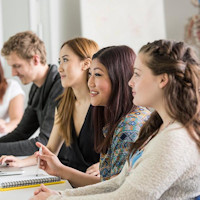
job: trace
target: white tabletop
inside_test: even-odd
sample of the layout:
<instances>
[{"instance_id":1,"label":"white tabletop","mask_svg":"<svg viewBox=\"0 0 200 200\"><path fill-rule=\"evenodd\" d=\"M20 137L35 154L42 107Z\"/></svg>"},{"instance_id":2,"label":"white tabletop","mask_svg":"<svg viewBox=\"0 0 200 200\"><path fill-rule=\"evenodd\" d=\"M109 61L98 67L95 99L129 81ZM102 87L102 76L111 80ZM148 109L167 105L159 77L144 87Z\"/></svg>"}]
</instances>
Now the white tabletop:
<instances>
[{"instance_id":1,"label":"white tabletop","mask_svg":"<svg viewBox=\"0 0 200 200\"><path fill-rule=\"evenodd\" d=\"M0 131L0 137L2 137L6 135L6 133L1 133Z\"/></svg>"},{"instance_id":2,"label":"white tabletop","mask_svg":"<svg viewBox=\"0 0 200 200\"><path fill-rule=\"evenodd\" d=\"M0 194L0 200L14 200L18 199L22 200L26 200L30 199L31 196L32 198L34 191L39 187L33 187L31 188L21 189L6 191L1 191ZM71 188L71 186L67 180L65 183L61 184L48 185L47 187L51 189L58 190L63 190L67 188ZM36 166L30 166L32 167L27 167L23 168L25 172L23 173L28 175L35 174L36 170ZM17 175L20 176L24 176L22 175Z\"/></svg>"}]
</instances>

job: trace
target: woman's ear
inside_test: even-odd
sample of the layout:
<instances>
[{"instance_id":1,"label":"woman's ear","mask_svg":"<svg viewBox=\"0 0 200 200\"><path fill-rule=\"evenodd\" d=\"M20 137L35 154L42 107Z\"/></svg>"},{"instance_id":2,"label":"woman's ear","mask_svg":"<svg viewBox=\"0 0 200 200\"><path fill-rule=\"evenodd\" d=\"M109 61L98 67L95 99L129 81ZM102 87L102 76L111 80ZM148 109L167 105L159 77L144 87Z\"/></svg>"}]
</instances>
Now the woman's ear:
<instances>
[{"instance_id":1,"label":"woman's ear","mask_svg":"<svg viewBox=\"0 0 200 200\"><path fill-rule=\"evenodd\" d=\"M169 80L168 74L167 73L163 73L165 74L160 75L159 88L161 88L161 89L165 87L167 84Z\"/></svg>"},{"instance_id":2,"label":"woman's ear","mask_svg":"<svg viewBox=\"0 0 200 200\"><path fill-rule=\"evenodd\" d=\"M88 58L84 59L82 67L83 72L84 71L88 69L89 69L90 66L92 61L91 58Z\"/></svg>"}]
</instances>

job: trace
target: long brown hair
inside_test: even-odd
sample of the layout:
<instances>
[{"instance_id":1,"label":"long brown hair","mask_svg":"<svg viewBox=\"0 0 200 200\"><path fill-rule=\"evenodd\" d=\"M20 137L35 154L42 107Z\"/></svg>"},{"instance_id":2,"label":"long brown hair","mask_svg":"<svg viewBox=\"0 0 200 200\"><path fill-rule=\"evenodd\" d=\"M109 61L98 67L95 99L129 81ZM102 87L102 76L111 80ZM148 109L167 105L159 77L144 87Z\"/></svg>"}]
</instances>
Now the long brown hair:
<instances>
[{"instance_id":1,"label":"long brown hair","mask_svg":"<svg viewBox=\"0 0 200 200\"><path fill-rule=\"evenodd\" d=\"M2 103L4 94L5 94L7 87L7 82L5 77L4 76L3 67L2 69L1 60L0 62L0 103Z\"/></svg>"},{"instance_id":2,"label":"long brown hair","mask_svg":"<svg viewBox=\"0 0 200 200\"><path fill-rule=\"evenodd\" d=\"M72 141L71 128L71 122L74 108L75 100L75 96L73 92L72 88L68 87L70 88L65 88L63 94L59 97L60 101L58 106L58 110L57 114L56 121L59 125L59 130L61 134L65 139L65 142L67 146L71 146L70 145ZM61 49L66 45L68 45L75 54L82 60L86 59L87 58L92 58L93 54L97 52L98 50L98 44L92 40L91 40L84 38L75 38L64 43L61 47ZM87 83L87 79L85 83L86 85Z\"/></svg>"},{"instance_id":3,"label":"long brown hair","mask_svg":"<svg viewBox=\"0 0 200 200\"><path fill-rule=\"evenodd\" d=\"M133 99L131 89L128 85L128 81L129 81L133 73L133 67L136 56L134 52L130 47L124 45L122 46L113 46L102 49L95 54L94 53L93 59L98 58L99 62L103 64L107 70L111 83L111 94L108 102L105 107L99 106L94 107L94 115L93 113L95 136L95 150L99 153L106 153L108 148L110 147L113 135L116 128L122 118L127 115L130 111L134 109L132 101ZM102 130L105 125L108 131L106 137L104 137Z\"/></svg>"},{"instance_id":4,"label":"long brown hair","mask_svg":"<svg viewBox=\"0 0 200 200\"><path fill-rule=\"evenodd\" d=\"M151 70L154 75L158 75L166 73L168 74L169 80L167 84L164 89L164 98L167 111L168 115L185 126L191 136L196 142L200 147L200 66L194 53L192 49L182 42L175 42L164 40L158 40L143 46L138 53L144 54L146 65ZM132 145L131 151L134 153L144 145L146 141L155 136L154 133L156 133L163 122L161 118L158 113L154 111L148 121L144 125L141 129L138 140Z\"/></svg>"}]
</instances>

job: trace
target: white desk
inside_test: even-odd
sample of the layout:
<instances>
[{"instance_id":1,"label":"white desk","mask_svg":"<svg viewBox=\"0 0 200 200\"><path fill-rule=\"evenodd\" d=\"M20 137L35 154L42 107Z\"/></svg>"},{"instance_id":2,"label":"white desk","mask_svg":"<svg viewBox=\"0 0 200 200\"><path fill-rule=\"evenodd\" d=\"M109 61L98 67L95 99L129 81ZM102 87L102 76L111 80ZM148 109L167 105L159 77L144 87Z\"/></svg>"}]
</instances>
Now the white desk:
<instances>
[{"instance_id":1,"label":"white desk","mask_svg":"<svg viewBox=\"0 0 200 200\"><path fill-rule=\"evenodd\" d=\"M31 187L33 188L19 189L18 190L2 191L0 193L0 200L14 200L18 199L23 200L29 200L31 196L32 198L34 191L39 187ZM51 189L58 190L63 190L67 188L72 188L68 181L65 182L67 183L60 184L48 185L47 187ZM23 168L25 172L23 173L26 174L35 174L36 170L36 166L30 166L32 167L27 167ZM24 176L22 175L17 175L20 176Z\"/></svg>"},{"instance_id":2,"label":"white desk","mask_svg":"<svg viewBox=\"0 0 200 200\"><path fill-rule=\"evenodd\" d=\"M0 137L2 137L6 135L5 133L0 133Z\"/></svg>"}]
</instances>

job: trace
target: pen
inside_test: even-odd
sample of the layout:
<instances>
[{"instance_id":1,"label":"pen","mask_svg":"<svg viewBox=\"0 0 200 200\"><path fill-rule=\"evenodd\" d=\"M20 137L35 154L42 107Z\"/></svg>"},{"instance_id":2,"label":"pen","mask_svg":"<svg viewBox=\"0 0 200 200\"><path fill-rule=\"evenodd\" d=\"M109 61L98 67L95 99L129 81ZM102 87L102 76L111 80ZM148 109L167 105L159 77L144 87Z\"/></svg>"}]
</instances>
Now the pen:
<instances>
[{"instance_id":1,"label":"pen","mask_svg":"<svg viewBox=\"0 0 200 200\"><path fill-rule=\"evenodd\" d=\"M36 175L36 176L40 175L37 173L39 173L40 161L40 157L38 156L37 168ZM43 154L42 153L42 147L40 147L39 150L39 155Z\"/></svg>"}]
</instances>

